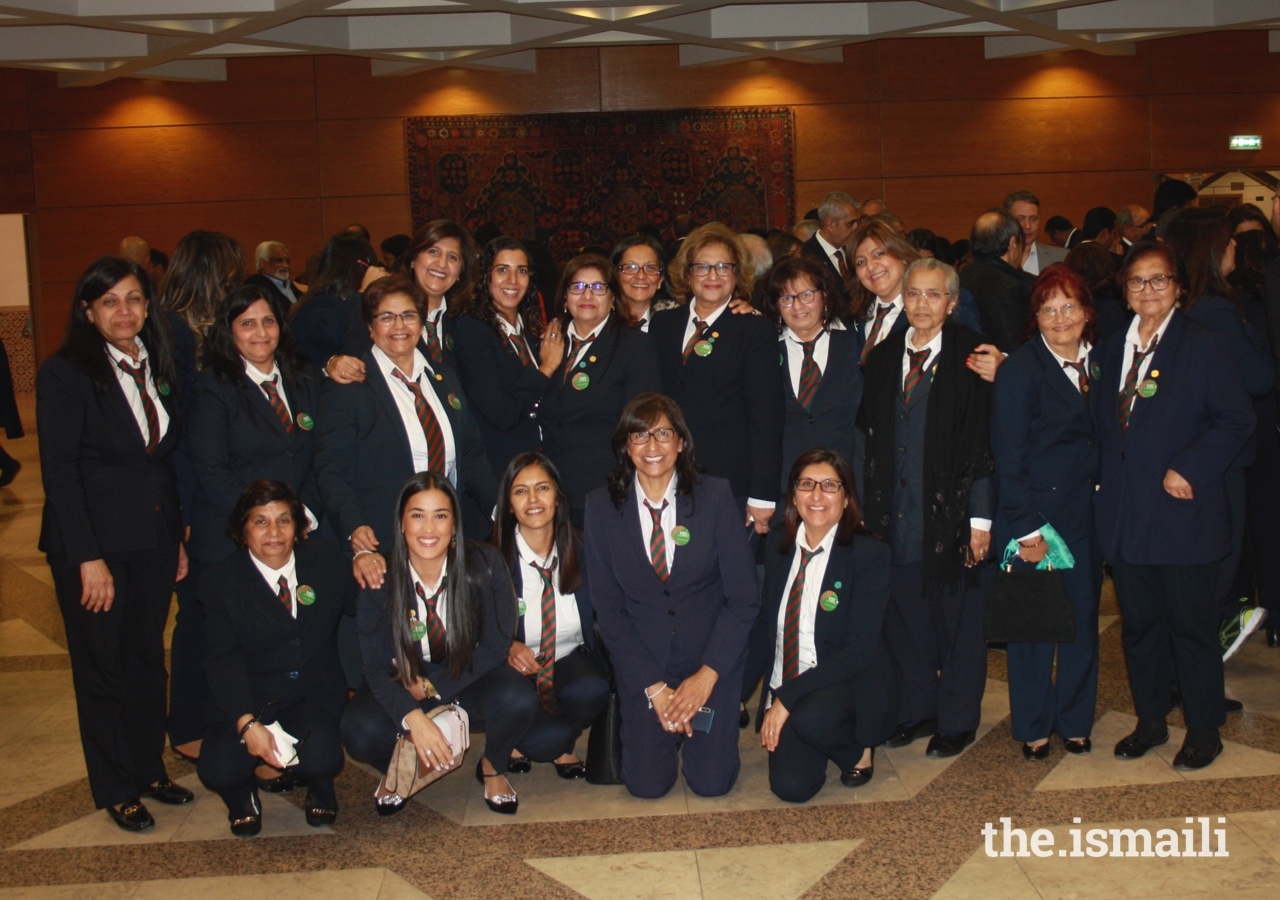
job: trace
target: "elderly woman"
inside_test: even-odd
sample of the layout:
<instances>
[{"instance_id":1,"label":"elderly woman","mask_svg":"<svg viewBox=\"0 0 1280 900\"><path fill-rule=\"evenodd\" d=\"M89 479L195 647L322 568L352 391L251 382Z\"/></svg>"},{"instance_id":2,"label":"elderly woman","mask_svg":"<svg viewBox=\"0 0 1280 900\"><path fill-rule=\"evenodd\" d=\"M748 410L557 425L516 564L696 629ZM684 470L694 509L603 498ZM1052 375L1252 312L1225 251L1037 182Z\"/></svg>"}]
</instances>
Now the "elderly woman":
<instances>
[{"instance_id":1,"label":"elderly woman","mask_svg":"<svg viewBox=\"0 0 1280 900\"><path fill-rule=\"evenodd\" d=\"M761 611L752 632L747 678L767 677L767 689L762 695L761 743L769 752L770 789L781 799L800 803L811 799L824 785L828 759L835 761L846 787L860 787L874 775L874 747L892 734L898 712L898 670L882 632L889 595L890 551L885 544L859 531L860 512L850 464L837 452L820 447L803 453L791 468L783 529L772 532L766 547L766 574Z\"/></svg>"},{"instance_id":2,"label":"elderly woman","mask_svg":"<svg viewBox=\"0 0 1280 900\"><path fill-rule=\"evenodd\" d=\"M656 299L663 286L667 267L666 251L657 240L647 235L633 234L618 241L610 255L610 261L617 273L619 308L625 310L627 320L644 332L648 332L651 318L654 313L675 306L670 299Z\"/></svg>"},{"instance_id":3,"label":"elderly woman","mask_svg":"<svg viewBox=\"0 0 1280 900\"><path fill-rule=\"evenodd\" d=\"M283 481L259 480L246 485L230 515L226 533L241 549L206 570L199 580L199 596L206 613L207 650L204 662L213 703L197 771L205 785L220 794L227 807L231 833L250 837L261 830L261 811L254 770L260 763L285 769L308 783L305 818L312 827L333 823L338 809L333 781L343 765L339 720L346 701L346 685L338 660L337 631L342 615L355 613L355 584L336 544L318 538L307 540L307 512L295 491ZM299 741L295 751L282 745L268 726L274 725Z\"/></svg>"},{"instance_id":4,"label":"elderly woman","mask_svg":"<svg viewBox=\"0 0 1280 900\"><path fill-rule=\"evenodd\" d=\"M604 484L616 462L608 444L624 407L638 394L657 390L662 384L652 338L640 330L627 327L632 306L624 303L612 265L601 255L582 254L566 264L557 290L555 308L564 308L564 316L547 324L549 333L558 335L558 342L569 347L559 371L549 382L538 410L545 451L562 474L575 525L581 525L587 493Z\"/></svg>"},{"instance_id":5,"label":"elderly woman","mask_svg":"<svg viewBox=\"0 0 1280 900\"><path fill-rule=\"evenodd\" d=\"M758 589L739 507L724 479L697 475L692 434L678 405L665 395L649 393L635 397L623 412L612 442L618 465L607 484L588 495L585 521L587 564L595 612L613 663L622 717L622 778L628 790L637 797L663 797L674 785L681 760L687 787L700 796L721 796L731 789L739 772L738 731L733 724L743 678L748 635L759 609Z\"/></svg>"},{"instance_id":6,"label":"elderly woman","mask_svg":"<svg viewBox=\"0 0 1280 900\"><path fill-rule=\"evenodd\" d=\"M959 288L956 270L934 258L915 261L904 274L904 311L910 326L887 339L868 357L859 426L866 432L864 515L867 529L888 540L892 551L891 598L885 634L903 670L903 695L898 728L888 745L902 746L931 733L927 755L950 758L974 741L986 679L986 647L983 635L984 608L978 568L989 550L992 509L988 384L966 366L966 354L984 338L951 320Z\"/></svg>"},{"instance_id":7,"label":"elderly woman","mask_svg":"<svg viewBox=\"0 0 1280 900\"><path fill-rule=\"evenodd\" d=\"M763 535L774 512L780 479L784 387L782 367L771 365L777 354L777 330L761 316L728 312L732 299L749 300L754 281L749 258L737 235L717 222L695 229L682 241L671 271L672 292L684 306L657 314L650 330L657 348L663 389L685 412L699 449L700 460L709 474L727 479L747 524Z\"/></svg>"},{"instance_id":8,"label":"elderly woman","mask_svg":"<svg viewBox=\"0 0 1280 900\"><path fill-rule=\"evenodd\" d=\"M140 831L155 824L141 798L169 804L189 803L193 793L169 780L162 758L165 737L166 677L163 638L174 584L187 576L187 559L181 544L183 526L172 458L180 432L169 331L163 316L155 314L147 275L135 262L106 256L89 265L75 287L67 333L59 350L42 364L37 379L37 419L45 502L39 547L47 556L67 636L82 745L93 799L123 830Z\"/></svg>"},{"instance_id":9,"label":"elderly woman","mask_svg":"<svg viewBox=\"0 0 1280 900\"><path fill-rule=\"evenodd\" d=\"M1217 598L1214 593L1218 563L1230 551L1232 535L1224 475L1247 441L1255 422L1251 402L1227 343L1176 310L1186 282L1176 252L1166 243L1136 245L1118 277L1136 317L1123 335L1106 343L1099 355L1094 413L1101 455L1101 474L1094 512L1104 555L1111 565L1123 622L1122 637L1138 726L1114 748L1120 758L1135 758L1168 741L1169 675L1174 672L1181 690L1188 735L1173 765L1192 770L1208 766L1223 749L1218 730L1225 720L1222 650L1218 638Z\"/></svg>"},{"instance_id":10,"label":"elderly woman","mask_svg":"<svg viewBox=\"0 0 1280 900\"><path fill-rule=\"evenodd\" d=\"M1050 550L1040 529L1048 525L1065 541L1075 566L1059 573L1077 621L1074 643L1008 643L1009 688L1013 737L1023 743L1023 754L1029 761L1048 758L1050 736L1057 732L1069 753L1086 753L1091 749L1090 734L1094 720L1098 671L1097 617L1102 578L1102 558L1093 524L1093 486L1098 483L1096 436L1090 408L1090 364L1096 317L1089 290L1083 279L1063 263L1046 266L1032 286L1030 313L1038 334L1012 354L1000 370L995 383L991 423L998 505L993 532L998 554L1012 540L1019 541L1018 559L1027 566L1040 563Z\"/></svg>"}]
</instances>

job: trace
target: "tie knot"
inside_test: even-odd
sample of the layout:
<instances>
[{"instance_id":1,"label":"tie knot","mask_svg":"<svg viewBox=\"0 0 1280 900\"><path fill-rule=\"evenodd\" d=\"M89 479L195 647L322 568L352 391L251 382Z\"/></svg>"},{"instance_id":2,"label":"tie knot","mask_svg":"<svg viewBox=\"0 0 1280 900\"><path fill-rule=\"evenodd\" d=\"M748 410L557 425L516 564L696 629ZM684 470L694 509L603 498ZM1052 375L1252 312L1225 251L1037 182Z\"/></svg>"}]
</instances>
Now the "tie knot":
<instances>
[{"instance_id":1,"label":"tie knot","mask_svg":"<svg viewBox=\"0 0 1280 900\"><path fill-rule=\"evenodd\" d=\"M392 371L395 377L410 390L416 393L421 390L421 388L417 381L408 378L397 368Z\"/></svg>"},{"instance_id":2,"label":"tie knot","mask_svg":"<svg viewBox=\"0 0 1280 900\"><path fill-rule=\"evenodd\" d=\"M280 575L277 582L280 589L284 590L288 590L288 581L285 575Z\"/></svg>"},{"instance_id":3,"label":"tie knot","mask_svg":"<svg viewBox=\"0 0 1280 900\"><path fill-rule=\"evenodd\" d=\"M653 507L647 500L643 503L649 511L655 523L659 522L663 513L664 513L670 502L665 499L660 507Z\"/></svg>"},{"instance_id":4,"label":"tie knot","mask_svg":"<svg viewBox=\"0 0 1280 900\"><path fill-rule=\"evenodd\" d=\"M921 365L926 361L931 352L929 348L917 351L907 350L910 359L914 364Z\"/></svg>"},{"instance_id":5,"label":"tie knot","mask_svg":"<svg viewBox=\"0 0 1280 900\"><path fill-rule=\"evenodd\" d=\"M535 562L530 562L530 564L549 585L559 562L553 559L545 566Z\"/></svg>"},{"instance_id":6,"label":"tie knot","mask_svg":"<svg viewBox=\"0 0 1280 900\"><path fill-rule=\"evenodd\" d=\"M800 549L801 557L801 568L806 567L813 557L822 553L824 548L820 547L812 550L801 547Z\"/></svg>"},{"instance_id":7,"label":"tie knot","mask_svg":"<svg viewBox=\"0 0 1280 900\"><path fill-rule=\"evenodd\" d=\"M146 359L140 359L136 368L131 366L123 359L118 361L118 365L121 370L126 373L137 379L144 375L146 368Z\"/></svg>"},{"instance_id":8,"label":"tie knot","mask_svg":"<svg viewBox=\"0 0 1280 900\"><path fill-rule=\"evenodd\" d=\"M809 341L800 341L802 350L806 358L812 357L815 351L818 338L816 337Z\"/></svg>"}]
</instances>

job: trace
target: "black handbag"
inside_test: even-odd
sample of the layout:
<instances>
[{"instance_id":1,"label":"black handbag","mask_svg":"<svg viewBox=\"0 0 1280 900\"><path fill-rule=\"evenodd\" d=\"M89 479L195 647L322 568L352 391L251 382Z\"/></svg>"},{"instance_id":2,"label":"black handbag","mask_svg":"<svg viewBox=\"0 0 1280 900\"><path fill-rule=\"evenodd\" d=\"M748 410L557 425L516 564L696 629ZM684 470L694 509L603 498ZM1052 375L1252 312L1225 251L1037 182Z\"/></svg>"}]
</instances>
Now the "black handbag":
<instances>
[{"instance_id":1,"label":"black handbag","mask_svg":"<svg viewBox=\"0 0 1280 900\"><path fill-rule=\"evenodd\" d=\"M990 642L1046 642L1069 643L1076 641L1075 616L1064 586L1061 572L1052 570L1016 570L1004 565L998 572L985 611L985 639Z\"/></svg>"},{"instance_id":2,"label":"black handbag","mask_svg":"<svg viewBox=\"0 0 1280 900\"><path fill-rule=\"evenodd\" d=\"M597 624L593 623L598 651L596 658L604 669L610 684L610 691L604 707L590 728L586 766L586 781L593 784L622 784L621 769L621 757L622 753L620 704L610 658Z\"/></svg>"}]
</instances>

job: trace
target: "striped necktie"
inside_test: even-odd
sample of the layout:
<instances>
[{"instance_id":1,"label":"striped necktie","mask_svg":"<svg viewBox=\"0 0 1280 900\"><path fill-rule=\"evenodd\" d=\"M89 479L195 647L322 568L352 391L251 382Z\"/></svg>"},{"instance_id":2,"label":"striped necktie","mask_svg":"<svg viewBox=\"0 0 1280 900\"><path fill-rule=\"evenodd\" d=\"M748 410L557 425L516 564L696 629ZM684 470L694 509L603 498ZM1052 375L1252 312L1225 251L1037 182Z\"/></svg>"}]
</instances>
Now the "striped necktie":
<instances>
[{"instance_id":1,"label":"striped necktie","mask_svg":"<svg viewBox=\"0 0 1280 900\"><path fill-rule=\"evenodd\" d=\"M507 336L509 341L520 361L523 367L529 367L535 365L529 348L522 333L509 333Z\"/></svg>"},{"instance_id":2,"label":"striped necktie","mask_svg":"<svg viewBox=\"0 0 1280 900\"><path fill-rule=\"evenodd\" d=\"M292 418L277 388L277 375L268 380L260 383L261 388L265 394L272 410L285 428L286 433L291 433L294 427Z\"/></svg>"},{"instance_id":3,"label":"striped necktie","mask_svg":"<svg viewBox=\"0 0 1280 900\"><path fill-rule=\"evenodd\" d=\"M1158 335L1151 342L1146 351L1141 351L1134 346L1131 365L1124 382L1120 398L1119 422L1122 433L1127 432L1137 393L1140 369L1143 362L1147 356L1155 352L1158 341Z\"/></svg>"},{"instance_id":4,"label":"striped necktie","mask_svg":"<svg viewBox=\"0 0 1280 900\"><path fill-rule=\"evenodd\" d=\"M146 360L141 358L136 369L130 366L123 360L118 360L118 365L121 370L132 377L141 399L144 409L147 427L146 453L152 453L160 440L160 431L158 411L156 406L147 389L146 366Z\"/></svg>"},{"instance_id":5,"label":"striped necktie","mask_svg":"<svg viewBox=\"0 0 1280 900\"><path fill-rule=\"evenodd\" d=\"M877 345L883 325L889 311L893 308L893 304L877 304L875 317L860 354L860 365L864 364L870 352Z\"/></svg>"},{"instance_id":6,"label":"striped necktie","mask_svg":"<svg viewBox=\"0 0 1280 900\"><path fill-rule=\"evenodd\" d=\"M443 362L443 351L440 338L441 316L434 320L428 315L424 320L424 328L427 339L426 344L429 357L432 363L438 364Z\"/></svg>"},{"instance_id":7,"label":"striped necktie","mask_svg":"<svg viewBox=\"0 0 1280 900\"><path fill-rule=\"evenodd\" d=\"M1063 361L1063 368L1075 372L1077 383L1081 394L1086 400L1088 399L1089 389L1088 377L1086 369L1086 363L1082 361Z\"/></svg>"},{"instance_id":8,"label":"striped necktie","mask_svg":"<svg viewBox=\"0 0 1280 900\"><path fill-rule=\"evenodd\" d=\"M584 345L590 342L586 339L580 338L573 334L568 335L570 344L565 359L563 369L562 381L567 381L573 371L578 354Z\"/></svg>"},{"instance_id":9,"label":"striped necktie","mask_svg":"<svg viewBox=\"0 0 1280 900\"><path fill-rule=\"evenodd\" d=\"M693 319L694 330L687 341L682 353L682 365L686 362L699 342L708 339L709 327L704 324L696 315Z\"/></svg>"},{"instance_id":10,"label":"striped necktie","mask_svg":"<svg viewBox=\"0 0 1280 900\"><path fill-rule=\"evenodd\" d=\"M809 411L822 379L822 372L814 358L814 353L818 337L813 340L801 343L803 358L801 367L797 400L805 410Z\"/></svg>"},{"instance_id":11,"label":"striped necktie","mask_svg":"<svg viewBox=\"0 0 1280 900\"><path fill-rule=\"evenodd\" d=\"M292 595L287 578L283 575L278 577L278 598L284 607L286 611L292 615L293 608L292 603Z\"/></svg>"},{"instance_id":12,"label":"striped necktie","mask_svg":"<svg viewBox=\"0 0 1280 900\"><path fill-rule=\"evenodd\" d=\"M800 546L800 561L797 573L787 597L787 603L784 618L783 641L783 682L791 680L799 676L799 624L801 603L805 585L807 567L814 556L824 551L822 547L809 551Z\"/></svg>"},{"instance_id":13,"label":"striped necktie","mask_svg":"<svg viewBox=\"0 0 1280 900\"><path fill-rule=\"evenodd\" d=\"M849 271L843 249L836 249L835 254L838 271L842 279L846 281L849 279Z\"/></svg>"},{"instance_id":14,"label":"striped necktie","mask_svg":"<svg viewBox=\"0 0 1280 900\"><path fill-rule=\"evenodd\" d=\"M925 363L931 352L930 348L918 351L907 351L910 362L908 371L903 384L903 401L909 403L914 390L921 380L923 375Z\"/></svg>"},{"instance_id":15,"label":"striped necktie","mask_svg":"<svg viewBox=\"0 0 1280 900\"><path fill-rule=\"evenodd\" d=\"M669 501L665 500L660 508L653 508L646 499L644 503L652 518L652 528L649 541L649 554L651 563L655 572L664 583L669 578L669 572L666 557L665 535L662 525L662 514L669 505Z\"/></svg>"},{"instance_id":16,"label":"striped necktie","mask_svg":"<svg viewBox=\"0 0 1280 900\"><path fill-rule=\"evenodd\" d=\"M423 429L428 444L428 470L441 474L445 474L445 443L442 429L434 412L428 403L418 382L408 379L396 368L392 373L413 395L415 412Z\"/></svg>"},{"instance_id":17,"label":"striped necktie","mask_svg":"<svg viewBox=\"0 0 1280 900\"><path fill-rule=\"evenodd\" d=\"M443 578L440 586L428 599L421 584L415 581L415 593L425 608L426 614L426 633L431 662L443 662L446 654L446 636L444 624L438 612L438 601L445 587ZM416 619L416 609L410 612L410 619Z\"/></svg>"},{"instance_id":18,"label":"striped necktie","mask_svg":"<svg viewBox=\"0 0 1280 900\"><path fill-rule=\"evenodd\" d=\"M552 561L550 565L545 567L532 562L530 564L538 573L541 579L541 602L542 630L538 656L543 660L542 667L537 673L535 684L541 704L548 713L557 714L561 711L554 693L554 678L557 630L555 593L552 578L557 565L557 561Z\"/></svg>"}]
</instances>

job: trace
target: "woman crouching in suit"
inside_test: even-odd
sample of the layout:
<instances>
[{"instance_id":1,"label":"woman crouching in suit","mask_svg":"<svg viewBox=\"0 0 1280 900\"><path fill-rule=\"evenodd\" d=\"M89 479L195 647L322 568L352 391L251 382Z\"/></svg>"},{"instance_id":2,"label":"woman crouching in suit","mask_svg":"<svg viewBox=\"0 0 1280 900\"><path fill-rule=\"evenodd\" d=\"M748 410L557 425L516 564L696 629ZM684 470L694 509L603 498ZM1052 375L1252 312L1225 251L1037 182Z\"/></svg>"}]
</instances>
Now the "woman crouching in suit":
<instances>
[{"instance_id":1,"label":"woman crouching in suit","mask_svg":"<svg viewBox=\"0 0 1280 900\"><path fill-rule=\"evenodd\" d=\"M859 530L861 513L850 464L836 451L817 447L800 455L791 469L783 528L772 532L766 547L766 577L761 610L752 633L748 666L749 678L767 678L761 705L761 743L769 753L769 787L781 800L806 803L824 786L828 759L836 763L846 787L859 787L870 781L874 772L874 748L895 730L900 678L882 631L889 599L890 550L886 544Z\"/></svg>"},{"instance_id":2,"label":"woman crouching in suit","mask_svg":"<svg viewBox=\"0 0 1280 900\"><path fill-rule=\"evenodd\" d=\"M542 453L530 452L518 455L509 463L502 480L493 540L506 561L514 585L517 604L516 632L508 653L508 666L528 678L538 694L539 707L532 725L513 751L508 772L530 772L532 761L553 762L558 776L570 780L584 777L587 769L574 751L575 742L585 728L596 719L608 698L609 687L599 665L590 595L583 568L584 548L570 522L571 500L563 490L557 468Z\"/></svg>"},{"instance_id":3,"label":"woman crouching in suit","mask_svg":"<svg viewBox=\"0 0 1280 900\"><path fill-rule=\"evenodd\" d=\"M224 798L233 835L250 836L261 831L261 807L255 782L255 767L262 764L289 771L309 785L304 810L309 826L332 824L338 811L333 779L344 763L339 722L346 699L346 684L338 658L337 629L343 614L354 614L356 589L348 564L333 541L306 538L308 527L304 505L292 487L281 481L259 480L246 484L231 514L227 534L239 547L236 553L207 568L199 580L198 597L205 613L206 671L212 706L197 769L203 783ZM276 741L267 726L275 723L298 741L296 762Z\"/></svg>"}]
</instances>

